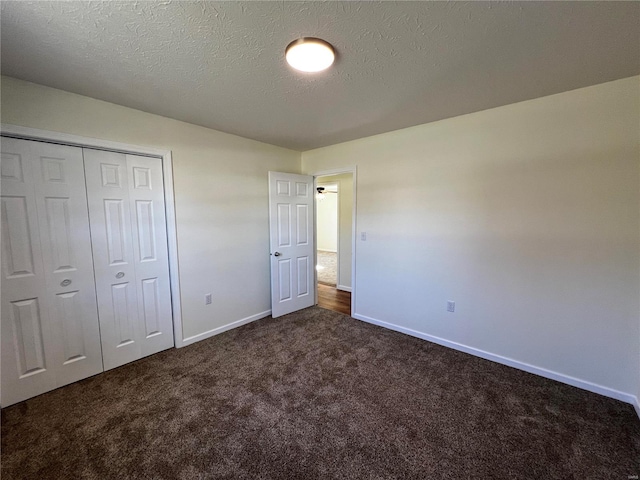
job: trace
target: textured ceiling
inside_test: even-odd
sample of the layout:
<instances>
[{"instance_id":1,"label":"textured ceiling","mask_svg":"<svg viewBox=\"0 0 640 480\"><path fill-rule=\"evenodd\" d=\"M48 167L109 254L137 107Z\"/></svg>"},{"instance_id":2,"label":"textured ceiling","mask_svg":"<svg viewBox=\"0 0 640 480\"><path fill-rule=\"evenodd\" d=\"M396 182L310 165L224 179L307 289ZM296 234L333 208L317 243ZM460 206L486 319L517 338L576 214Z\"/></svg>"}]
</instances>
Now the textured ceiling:
<instances>
[{"instance_id":1,"label":"textured ceiling","mask_svg":"<svg viewBox=\"0 0 640 480\"><path fill-rule=\"evenodd\" d=\"M27 2L2 1L1 9L1 70L3 74L297 150L305 150L621 78L640 74L640 2L281 2L191 2L164 0L158 1ZM316 75L294 72L284 62L284 49L289 42L301 36L318 36L334 44L339 56L331 70Z\"/></svg>"}]
</instances>

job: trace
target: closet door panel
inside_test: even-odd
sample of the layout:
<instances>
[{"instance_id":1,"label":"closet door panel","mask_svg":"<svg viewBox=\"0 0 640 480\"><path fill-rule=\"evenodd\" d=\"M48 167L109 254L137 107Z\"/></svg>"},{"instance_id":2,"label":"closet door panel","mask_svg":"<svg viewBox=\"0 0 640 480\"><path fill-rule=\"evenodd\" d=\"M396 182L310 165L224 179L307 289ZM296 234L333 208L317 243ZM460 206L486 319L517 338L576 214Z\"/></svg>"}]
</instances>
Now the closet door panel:
<instances>
[{"instance_id":1,"label":"closet door panel","mask_svg":"<svg viewBox=\"0 0 640 480\"><path fill-rule=\"evenodd\" d=\"M142 354L141 341L144 336L138 312L138 301L133 242L129 192L129 182L125 155L112 152L84 149L85 171L88 196L99 314L104 368L108 370L140 358Z\"/></svg>"},{"instance_id":2,"label":"closet door panel","mask_svg":"<svg viewBox=\"0 0 640 480\"><path fill-rule=\"evenodd\" d=\"M82 150L74 147L33 142L31 146L34 183L35 188L45 274L50 307L49 311L58 342L55 359L57 386L61 386L103 371L95 285Z\"/></svg>"},{"instance_id":3,"label":"closet door panel","mask_svg":"<svg viewBox=\"0 0 640 480\"><path fill-rule=\"evenodd\" d=\"M142 324L143 335L141 340L143 357L171 347L174 343L169 277L167 240L163 180L161 159L127 154L126 159L127 163L132 221L133 243L139 316Z\"/></svg>"},{"instance_id":4,"label":"closet door panel","mask_svg":"<svg viewBox=\"0 0 640 480\"><path fill-rule=\"evenodd\" d=\"M55 367L56 340L49 314L46 283L41 250L35 192L29 142L15 139L3 138L1 145L0 173L1 179L1 234L2 265L1 298L1 375L2 379L1 400L2 406L7 406L56 388Z\"/></svg>"}]
</instances>

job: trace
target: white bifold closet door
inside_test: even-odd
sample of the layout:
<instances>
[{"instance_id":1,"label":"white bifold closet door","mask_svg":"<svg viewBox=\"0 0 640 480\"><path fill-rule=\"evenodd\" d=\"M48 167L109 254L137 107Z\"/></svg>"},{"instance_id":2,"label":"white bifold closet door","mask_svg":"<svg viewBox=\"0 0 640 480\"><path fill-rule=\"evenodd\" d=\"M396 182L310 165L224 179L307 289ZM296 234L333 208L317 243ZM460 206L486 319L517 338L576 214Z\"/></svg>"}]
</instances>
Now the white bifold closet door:
<instances>
[{"instance_id":1,"label":"white bifold closet door","mask_svg":"<svg viewBox=\"0 0 640 480\"><path fill-rule=\"evenodd\" d=\"M161 159L88 149L84 149L84 154L95 272L103 358L105 371L170 347L174 345L170 291L162 166Z\"/></svg>"},{"instance_id":2,"label":"white bifold closet door","mask_svg":"<svg viewBox=\"0 0 640 480\"><path fill-rule=\"evenodd\" d=\"M2 266L1 299L1 405L6 406L171 347L174 343L169 277L162 163L161 159L8 138L1 138L1 178Z\"/></svg>"},{"instance_id":3,"label":"white bifold closet door","mask_svg":"<svg viewBox=\"0 0 640 480\"><path fill-rule=\"evenodd\" d=\"M6 138L1 140L2 286L1 356L2 366L2 405L6 406L103 371L91 244L82 152L81 148Z\"/></svg>"}]
</instances>

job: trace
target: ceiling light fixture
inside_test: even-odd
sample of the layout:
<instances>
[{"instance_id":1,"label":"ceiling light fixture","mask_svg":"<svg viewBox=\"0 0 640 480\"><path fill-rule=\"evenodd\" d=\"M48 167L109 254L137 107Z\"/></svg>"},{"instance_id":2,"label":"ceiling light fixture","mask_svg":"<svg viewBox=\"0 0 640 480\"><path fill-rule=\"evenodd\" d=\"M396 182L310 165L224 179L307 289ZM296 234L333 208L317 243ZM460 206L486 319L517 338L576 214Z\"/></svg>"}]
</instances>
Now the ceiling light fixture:
<instances>
[{"instance_id":1,"label":"ceiling light fixture","mask_svg":"<svg viewBox=\"0 0 640 480\"><path fill-rule=\"evenodd\" d=\"M335 54L333 46L322 39L310 37L303 37L292 42L288 45L285 51L285 57L290 66L298 70L305 72L318 72L324 70L333 64L335 58Z\"/></svg>"}]
</instances>

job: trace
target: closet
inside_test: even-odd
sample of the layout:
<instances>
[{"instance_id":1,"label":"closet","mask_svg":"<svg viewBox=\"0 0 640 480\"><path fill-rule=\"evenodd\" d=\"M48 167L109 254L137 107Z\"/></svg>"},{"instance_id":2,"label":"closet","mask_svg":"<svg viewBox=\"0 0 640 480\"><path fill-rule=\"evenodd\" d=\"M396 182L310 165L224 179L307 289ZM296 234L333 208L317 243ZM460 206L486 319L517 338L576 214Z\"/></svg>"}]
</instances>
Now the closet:
<instances>
[{"instance_id":1,"label":"closet","mask_svg":"<svg viewBox=\"0 0 640 480\"><path fill-rule=\"evenodd\" d=\"M162 165L162 159L3 137L1 144L1 206L2 250L1 316L1 379L0 404L6 406L171 347L174 343L171 305Z\"/></svg>"}]
</instances>

